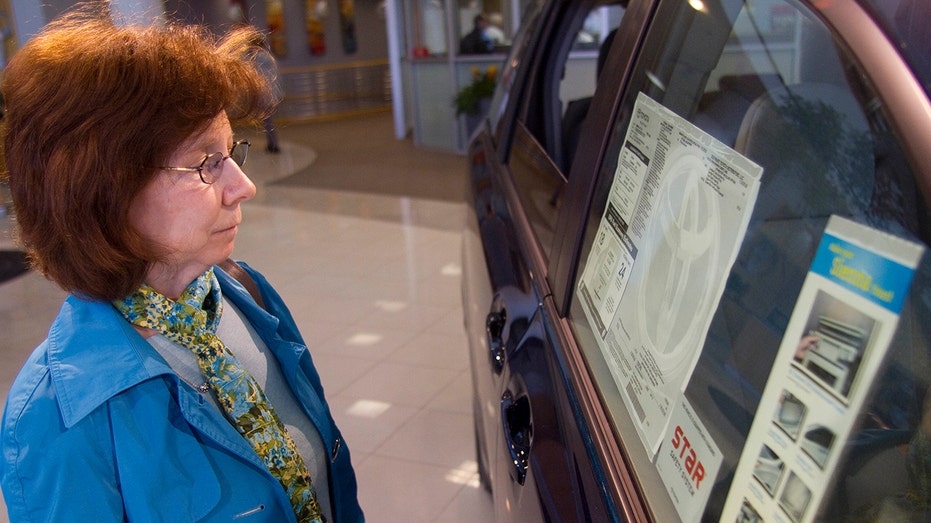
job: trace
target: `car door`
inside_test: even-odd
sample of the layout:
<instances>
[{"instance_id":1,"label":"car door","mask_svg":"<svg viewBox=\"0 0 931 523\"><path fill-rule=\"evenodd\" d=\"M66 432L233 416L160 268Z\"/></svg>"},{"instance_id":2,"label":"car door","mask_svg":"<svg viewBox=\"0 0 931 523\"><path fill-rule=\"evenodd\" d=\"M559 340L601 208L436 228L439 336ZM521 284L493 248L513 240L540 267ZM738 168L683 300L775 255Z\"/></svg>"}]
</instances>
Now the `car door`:
<instances>
[{"instance_id":1,"label":"car door","mask_svg":"<svg viewBox=\"0 0 931 523\"><path fill-rule=\"evenodd\" d=\"M594 462L604 464L609 499L620 507L630 493L617 488L633 476L636 501L651 520L805 521L820 520L922 520L928 515L927 450L931 348L928 276L928 213L931 139L926 71L912 71L893 35L920 20L921 4L908 1L862 6L854 2L736 1L675 2L662 0L651 5L643 44L636 47L632 69L611 92L597 92L591 108L600 117L584 129L581 141L586 147L571 169L564 210L557 219L556 236L563 238L548 273L554 310L567 323L563 351L569 361L567 379L589 431ZM897 312L875 313L856 297L820 281L816 262L838 223L847 223L866 250L893 259L913 252L906 298ZM676 419L679 407L701 426L702 437L721 462L706 477L698 473L695 455L688 455ZM819 336L821 362L806 359L795 337ZM747 194L719 183L758 176L758 193ZM631 59L616 45L607 65L623 71ZM644 150L639 143L661 144L677 128L678 146ZM681 178L655 151L680 151L667 163L692 174ZM689 505L681 487L690 485L707 497ZM663 468L670 455L683 457L681 475ZM650 161L655 171L642 186L634 182ZM832 330L844 333L844 343L827 343ZM815 280L824 294L808 293ZM624 201L632 202L630 214L620 209Z\"/></svg>"},{"instance_id":2,"label":"car door","mask_svg":"<svg viewBox=\"0 0 931 523\"><path fill-rule=\"evenodd\" d=\"M545 10L543 4L532 4L514 40L510 55L499 76L500 80L487 117L477 138L469 146L470 198L463 236L463 297L464 317L470 348L477 467L484 488L492 488L493 450L499 431L500 417L499 408L505 345L517 341L539 301L531 295L528 269L521 252L499 173L501 168L495 141L506 135L512 126L515 99L519 99L527 71L526 63L529 58L526 52L539 37L537 30Z\"/></svg>"},{"instance_id":3,"label":"car door","mask_svg":"<svg viewBox=\"0 0 931 523\"><path fill-rule=\"evenodd\" d=\"M600 472L590 458L584 424L579 424L576 399L566 390L556 314L544 305L549 292L546 276L549 255L557 241L552 232L567 176L561 129L564 104L594 92L598 46L608 31L602 30L598 39L577 43L588 18L595 27L615 27L623 11L616 7L599 11L597 1L552 3L529 19L538 31L518 37L527 52L515 51L505 66L503 87L497 91L486 130L472 143L469 151L472 197L464 243L464 305L472 359L477 456L483 481L493 492L498 521L591 520L617 519L604 497ZM563 82L564 70L585 71L586 79L579 88Z\"/></svg>"}]
</instances>

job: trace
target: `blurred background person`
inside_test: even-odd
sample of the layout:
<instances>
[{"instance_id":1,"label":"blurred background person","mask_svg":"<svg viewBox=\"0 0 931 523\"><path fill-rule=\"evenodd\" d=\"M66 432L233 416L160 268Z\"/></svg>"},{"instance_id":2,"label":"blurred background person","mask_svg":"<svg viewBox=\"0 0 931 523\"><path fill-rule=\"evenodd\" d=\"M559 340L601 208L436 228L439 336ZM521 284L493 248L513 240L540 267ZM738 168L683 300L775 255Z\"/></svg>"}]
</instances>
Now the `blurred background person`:
<instances>
[{"instance_id":1,"label":"blurred background person","mask_svg":"<svg viewBox=\"0 0 931 523\"><path fill-rule=\"evenodd\" d=\"M507 46L509 43L505 34L502 28L503 24L503 18L501 13L496 12L488 13L487 20L488 24L485 29L485 35L491 42L494 47L498 47Z\"/></svg>"},{"instance_id":2,"label":"blurred background person","mask_svg":"<svg viewBox=\"0 0 931 523\"><path fill-rule=\"evenodd\" d=\"M492 52L494 48L494 44L489 38L485 31L488 26L488 19L482 14L476 14L473 20L473 30L463 37L460 42L460 54L487 54Z\"/></svg>"},{"instance_id":3,"label":"blurred background person","mask_svg":"<svg viewBox=\"0 0 931 523\"><path fill-rule=\"evenodd\" d=\"M262 50L256 54L255 62L259 70L266 78L271 88L270 93L270 101L272 105L276 104L282 98L283 94L279 81L279 75L277 63L269 48L267 38L263 35L257 43ZM266 137L266 151L275 154L280 152L280 142L272 113L264 118L262 122Z\"/></svg>"}]
</instances>

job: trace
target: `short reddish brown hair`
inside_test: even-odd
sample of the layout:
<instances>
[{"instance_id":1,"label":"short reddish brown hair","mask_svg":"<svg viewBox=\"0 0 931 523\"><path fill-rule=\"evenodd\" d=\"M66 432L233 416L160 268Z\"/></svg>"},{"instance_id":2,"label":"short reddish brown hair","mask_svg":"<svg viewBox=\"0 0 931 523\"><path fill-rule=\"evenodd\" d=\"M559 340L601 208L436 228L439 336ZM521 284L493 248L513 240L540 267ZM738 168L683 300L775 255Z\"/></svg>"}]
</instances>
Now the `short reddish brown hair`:
<instances>
[{"instance_id":1,"label":"short reddish brown hair","mask_svg":"<svg viewBox=\"0 0 931 523\"><path fill-rule=\"evenodd\" d=\"M147 244L129 224L128 213L135 198L184 140L201 131L224 109L232 122L257 121L271 112L273 103L269 81L254 64L262 36L251 28L239 27L220 37L199 27L169 24L146 26L116 26L104 8L85 8L51 23L12 57L3 75L2 92L6 108L3 120L4 160L21 240L35 268L68 291L103 300L119 299L141 285L147 268L162 255L154 245Z\"/></svg>"}]
</instances>

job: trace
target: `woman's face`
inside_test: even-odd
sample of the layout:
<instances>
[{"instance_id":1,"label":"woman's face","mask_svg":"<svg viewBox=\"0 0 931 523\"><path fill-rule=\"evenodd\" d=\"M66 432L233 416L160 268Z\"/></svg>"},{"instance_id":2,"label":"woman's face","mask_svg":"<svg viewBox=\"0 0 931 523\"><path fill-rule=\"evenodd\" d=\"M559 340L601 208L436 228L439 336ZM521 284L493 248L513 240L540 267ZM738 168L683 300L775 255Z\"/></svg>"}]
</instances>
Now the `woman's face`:
<instances>
[{"instance_id":1,"label":"woman's face","mask_svg":"<svg viewBox=\"0 0 931 523\"><path fill-rule=\"evenodd\" d=\"M140 234L168 253L167 261L155 265L148 273L146 282L161 292L172 292L172 287L180 285L181 289L206 269L230 256L241 217L240 204L256 195L256 187L231 158L223 162L220 177L212 184L205 184L197 172L161 170L137 197L130 211L130 219ZM193 136L184 142L170 158L166 167L197 167L205 156L218 152L228 155L233 142L231 127L224 111L216 117L205 132Z\"/></svg>"}]
</instances>

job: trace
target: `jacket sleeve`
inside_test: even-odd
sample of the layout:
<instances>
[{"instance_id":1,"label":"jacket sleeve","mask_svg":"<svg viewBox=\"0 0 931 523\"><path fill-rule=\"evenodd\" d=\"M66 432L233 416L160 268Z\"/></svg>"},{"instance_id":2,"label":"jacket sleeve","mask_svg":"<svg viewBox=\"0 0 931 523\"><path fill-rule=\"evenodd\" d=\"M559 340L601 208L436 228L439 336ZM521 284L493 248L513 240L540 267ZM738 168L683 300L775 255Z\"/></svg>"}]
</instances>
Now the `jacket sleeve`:
<instances>
[{"instance_id":1,"label":"jacket sleeve","mask_svg":"<svg viewBox=\"0 0 931 523\"><path fill-rule=\"evenodd\" d=\"M108 417L104 408L98 409L70 428L64 426L48 373L39 374L34 384L17 383L9 395L2 426L2 488L11 523L56 521L95 522L124 521L123 509L113 457Z\"/></svg>"}]
</instances>

